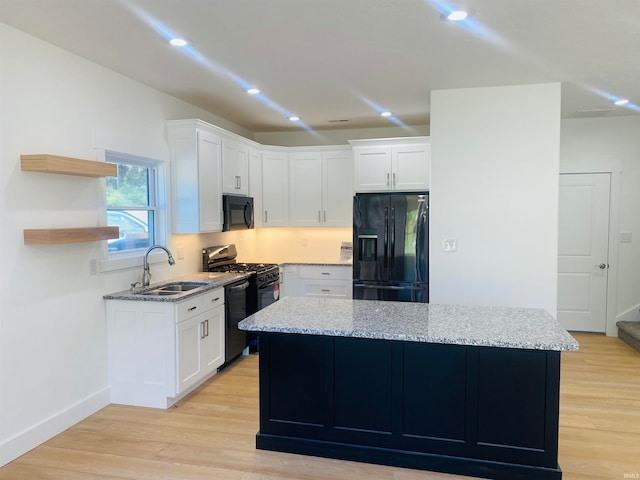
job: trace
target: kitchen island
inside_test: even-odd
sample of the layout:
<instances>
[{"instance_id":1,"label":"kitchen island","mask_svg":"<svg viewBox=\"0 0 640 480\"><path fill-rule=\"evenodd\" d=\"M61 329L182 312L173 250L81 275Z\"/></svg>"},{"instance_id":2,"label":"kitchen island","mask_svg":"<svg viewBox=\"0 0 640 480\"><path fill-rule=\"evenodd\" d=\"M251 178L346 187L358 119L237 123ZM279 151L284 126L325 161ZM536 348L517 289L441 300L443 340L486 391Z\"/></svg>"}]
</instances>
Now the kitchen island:
<instances>
[{"instance_id":1,"label":"kitchen island","mask_svg":"<svg viewBox=\"0 0 640 480\"><path fill-rule=\"evenodd\" d=\"M256 448L500 479L559 479L563 476L557 462L560 365L560 351L577 350L578 344L545 310L531 309L287 297L241 322L240 329L260 332L260 429L256 438Z\"/></svg>"}]
</instances>

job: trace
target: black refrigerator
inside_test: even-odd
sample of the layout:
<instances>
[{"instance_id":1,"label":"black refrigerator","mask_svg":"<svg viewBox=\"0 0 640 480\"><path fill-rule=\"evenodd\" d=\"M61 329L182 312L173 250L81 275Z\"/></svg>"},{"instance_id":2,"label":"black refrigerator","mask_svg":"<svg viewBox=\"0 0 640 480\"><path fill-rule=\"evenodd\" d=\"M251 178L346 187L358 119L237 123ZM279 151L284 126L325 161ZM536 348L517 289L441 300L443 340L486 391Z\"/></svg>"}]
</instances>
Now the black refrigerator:
<instances>
[{"instance_id":1,"label":"black refrigerator","mask_svg":"<svg viewBox=\"0 0 640 480\"><path fill-rule=\"evenodd\" d=\"M428 193L390 193L374 194L364 193L354 196L353 225L353 299L361 299L428 303L429 298L428 265L429 197Z\"/></svg>"}]
</instances>

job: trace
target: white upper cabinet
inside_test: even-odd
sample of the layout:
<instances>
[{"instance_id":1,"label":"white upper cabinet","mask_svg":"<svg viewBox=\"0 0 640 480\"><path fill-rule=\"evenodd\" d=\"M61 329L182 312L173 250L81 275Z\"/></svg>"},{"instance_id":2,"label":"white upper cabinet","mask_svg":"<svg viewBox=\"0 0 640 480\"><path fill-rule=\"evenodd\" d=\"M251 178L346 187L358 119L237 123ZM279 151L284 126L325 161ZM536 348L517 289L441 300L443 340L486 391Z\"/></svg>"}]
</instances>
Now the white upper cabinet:
<instances>
[{"instance_id":1,"label":"white upper cabinet","mask_svg":"<svg viewBox=\"0 0 640 480\"><path fill-rule=\"evenodd\" d=\"M261 225L264 227L289 226L289 179L289 163L287 151L279 150L265 150L262 154L262 196ZM258 210L254 209L257 215Z\"/></svg>"},{"instance_id":2,"label":"white upper cabinet","mask_svg":"<svg viewBox=\"0 0 640 480\"><path fill-rule=\"evenodd\" d=\"M222 143L221 137L207 129L208 124L197 120L167 122L171 159L173 232L178 233L194 233L217 232L222 230L221 165Z\"/></svg>"},{"instance_id":3,"label":"white upper cabinet","mask_svg":"<svg viewBox=\"0 0 640 480\"><path fill-rule=\"evenodd\" d=\"M403 138L364 140L354 140L349 142L353 145L354 159L354 187L356 192L403 191L419 191L430 190L430 145L428 137L408 137Z\"/></svg>"},{"instance_id":4,"label":"white upper cabinet","mask_svg":"<svg viewBox=\"0 0 640 480\"><path fill-rule=\"evenodd\" d=\"M249 150L249 196L253 197L254 201L254 227L258 228L263 226L262 218L263 220L262 183L262 152L257 148L251 147Z\"/></svg>"},{"instance_id":5,"label":"white upper cabinet","mask_svg":"<svg viewBox=\"0 0 640 480\"><path fill-rule=\"evenodd\" d=\"M350 147L334 151L322 150L294 150L289 154L290 170L290 187L289 196L290 226L351 226L352 221L353 171L353 157Z\"/></svg>"},{"instance_id":6,"label":"white upper cabinet","mask_svg":"<svg viewBox=\"0 0 640 480\"><path fill-rule=\"evenodd\" d=\"M223 193L248 196L249 192L249 175L248 177L249 153L250 147L244 143L231 139L223 138L222 163Z\"/></svg>"}]
</instances>

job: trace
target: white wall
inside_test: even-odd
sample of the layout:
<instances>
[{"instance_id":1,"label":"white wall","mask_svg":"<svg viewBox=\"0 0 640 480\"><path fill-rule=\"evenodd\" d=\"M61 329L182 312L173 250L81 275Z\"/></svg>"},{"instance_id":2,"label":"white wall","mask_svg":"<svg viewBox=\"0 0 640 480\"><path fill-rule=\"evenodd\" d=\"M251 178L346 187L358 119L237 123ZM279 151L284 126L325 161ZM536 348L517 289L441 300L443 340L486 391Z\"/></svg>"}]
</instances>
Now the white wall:
<instances>
[{"instance_id":1,"label":"white wall","mask_svg":"<svg viewBox=\"0 0 640 480\"><path fill-rule=\"evenodd\" d=\"M93 226L105 223L104 202L104 179L22 172L19 163L20 154L47 153L86 159L98 159L101 147L149 156L165 162L169 159L165 138L165 120L179 118L199 118L249 136L249 132L201 109L177 100L0 23L0 133L0 204L2 265L0 269L0 466L108 403L107 357L103 294L127 288L130 282L140 279L141 267L89 276L89 260L106 258L106 242L43 246L25 246L22 239L22 228ZM155 281L201 269L199 248L207 239L192 235L168 239L171 248L178 242L185 248L187 259L170 268L165 262L151 266Z\"/></svg>"},{"instance_id":2,"label":"white wall","mask_svg":"<svg viewBox=\"0 0 640 480\"><path fill-rule=\"evenodd\" d=\"M431 98L431 119L432 171L430 246L430 300L434 303L473 304L543 308L556 317L558 189L560 117L560 84L544 84L537 85L433 91ZM442 243L444 239L457 239L457 253L444 253Z\"/></svg>"},{"instance_id":3,"label":"white wall","mask_svg":"<svg viewBox=\"0 0 640 480\"><path fill-rule=\"evenodd\" d=\"M640 241L640 116L635 115L622 117L575 119L562 120L560 157L562 163L572 163L598 165L619 162L622 167L620 178L620 204L618 220L619 231L632 233L633 243L618 243L617 282L617 296L608 300L616 302L616 320L640 320Z\"/></svg>"},{"instance_id":4,"label":"white wall","mask_svg":"<svg viewBox=\"0 0 640 480\"><path fill-rule=\"evenodd\" d=\"M255 133L254 140L264 145L289 146L287 147L302 146L333 145L348 145L348 140L378 138L389 138L413 136L422 136L429 135L429 125L416 126L352 129L311 131L259 132Z\"/></svg>"}]
</instances>

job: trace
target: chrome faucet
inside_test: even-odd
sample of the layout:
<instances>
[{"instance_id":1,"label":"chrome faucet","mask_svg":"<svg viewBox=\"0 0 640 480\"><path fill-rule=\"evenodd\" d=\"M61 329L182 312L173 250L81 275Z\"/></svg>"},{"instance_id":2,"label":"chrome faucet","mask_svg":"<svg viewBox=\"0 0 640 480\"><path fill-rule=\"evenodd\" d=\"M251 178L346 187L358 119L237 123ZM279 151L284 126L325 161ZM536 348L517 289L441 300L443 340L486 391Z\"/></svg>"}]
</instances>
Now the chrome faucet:
<instances>
[{"instance_id":1,"label":"chrome faucet","mask_svg":"<svg viewBox=\"0 0 640 480\"><path fill-rule=\"evenodd\" d=\"M151 277L150 270L148 262L148 256L151 251L155 249L162 249L167 253L168 257L168 261L169 265L174 265L175 261L170 251L166 247L159 245L153 245L147 249L144 255L143 263L143 267L142 286L144 287L149 286Z\"/></svg>"}]
</instances>

